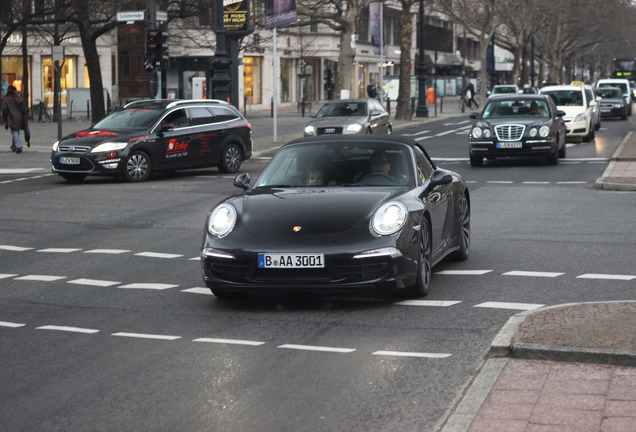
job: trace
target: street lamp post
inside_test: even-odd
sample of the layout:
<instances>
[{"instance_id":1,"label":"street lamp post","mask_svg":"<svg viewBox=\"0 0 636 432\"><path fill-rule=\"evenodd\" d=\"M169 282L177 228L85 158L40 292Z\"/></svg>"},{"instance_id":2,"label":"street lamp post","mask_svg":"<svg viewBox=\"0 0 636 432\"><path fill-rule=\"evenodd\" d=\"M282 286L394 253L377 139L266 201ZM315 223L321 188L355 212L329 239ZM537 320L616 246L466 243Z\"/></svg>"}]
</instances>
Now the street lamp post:
<instances>
[{"instance_id":1,"label":"street lamp post","mask_svg":"<svg viewBox=\"0 0 636 432\"><path fill-rule=\"evenodd\" d=\"M418 104L416 110L416 117L428 117L428 109L426 101L427 97L426 86L426 76L427 68L425 60L424 43L424 9L423 0L419 0L419 22L418 53L419 59L418 64L416 67L416 71L418 83Z\"/></svg>"}]
</instances>

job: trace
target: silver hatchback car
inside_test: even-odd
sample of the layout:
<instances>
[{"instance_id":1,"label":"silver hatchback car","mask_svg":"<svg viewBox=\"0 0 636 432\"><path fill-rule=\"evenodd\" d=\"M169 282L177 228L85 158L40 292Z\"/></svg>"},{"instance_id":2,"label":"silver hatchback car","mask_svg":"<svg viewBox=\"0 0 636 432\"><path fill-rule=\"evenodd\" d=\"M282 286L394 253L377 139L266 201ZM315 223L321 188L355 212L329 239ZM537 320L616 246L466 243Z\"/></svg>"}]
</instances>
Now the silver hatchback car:
<instances>
[{"instance_id":1,"label":"silver hatchback car","mask_svg":"<svg viewBox=\"0 0 636 432\"><path fill-rule=\"evenodd\" d=\"M308 123L304 130L304 136L334 135L355 134L392 134L392 127L389 114L377 99L364 99L348 99L331 101L322 106L316 115L312 115L313 120Z\"/></svg>"}]
</instances>

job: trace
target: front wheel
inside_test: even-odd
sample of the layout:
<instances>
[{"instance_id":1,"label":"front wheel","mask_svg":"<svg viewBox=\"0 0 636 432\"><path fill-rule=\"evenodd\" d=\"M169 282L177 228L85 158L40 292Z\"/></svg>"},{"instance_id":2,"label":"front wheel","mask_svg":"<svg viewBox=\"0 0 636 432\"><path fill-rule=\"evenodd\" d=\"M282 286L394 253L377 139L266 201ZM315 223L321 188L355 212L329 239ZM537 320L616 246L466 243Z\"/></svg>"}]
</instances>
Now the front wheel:
<instances>
[{"instance_id":1,"label":"front wheel","mask_svg":"<svg viewBox=\"0 0 636 432\"><path fill-rule=\"evenodd\" d=\"M430 224L427 218L424 218L420 230L420 236L418 244L419 251L417 275L415 285L410 290L410 295L413 297L423 297L427 295L431 286L432 272L432 254L431 231Z\"/></svg>"},{"instance_id":2,"label":"front wheel","mask_svg":"<svg viewBox=\"0 0 636 432\"><path fill-rule=\"evenodd\" d=\"M464 194L459 201L457 211L457 216L459 224L460 233L459 234L460 248L454 253L453 257L459 261L463 261L467 260L470 252L470 208L467 196Z\"/></svg>"},{"instance_id":3,"label":"front wheel","mask_svg":"<svg viewBox=\"0 0 636 432\"><path fill-rule=\"evenodd\" d=\"M235 143L229 143L223 151L221 162L218 166L218 169L223 173L234 173L238 171L241 165L242 161L242 154L240 149Z\"/></svg>"},{"instance_id":4,"label":"front wheel","mask_svg":"<svg viewBox=\"0 0 636 432\"><path fill-rule=\"evenodd\" d=\"M149 177L151 172L151 162L146 153L139 151L135 151L127 158L124 174L125 181L136 182L146 181Z\"/></svg>"}]
</instances>

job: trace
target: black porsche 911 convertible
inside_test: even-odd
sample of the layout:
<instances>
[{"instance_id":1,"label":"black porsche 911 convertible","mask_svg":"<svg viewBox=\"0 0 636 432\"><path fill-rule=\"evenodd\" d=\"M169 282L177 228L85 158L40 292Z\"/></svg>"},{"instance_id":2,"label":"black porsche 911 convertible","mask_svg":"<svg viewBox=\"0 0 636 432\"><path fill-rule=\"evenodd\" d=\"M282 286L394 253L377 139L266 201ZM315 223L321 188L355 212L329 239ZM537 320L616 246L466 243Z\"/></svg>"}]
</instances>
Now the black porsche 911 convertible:
<instances>
[{"instance_id":1,"label":"black porsche 911 convertible","mask_svg":"<svg viewBox=\"0 0 636 432\"><path fill-rule=\"evenodd\" d=\"M331 294L375 293L399 291L410 297L423 297L429 292L433 266L449 255L461 260L467 259L470 251L470 195L465 181L456 173L438 168L420 144L406 136L351 136L307 137L292 141L280 148L253 184L248 173L239 174L233 183L243 191L224 200L211 209L207 217L201 255L204 282L214 295L223 298L248 293L286 293L307 292Z\"/></svg>"}]
</instances>

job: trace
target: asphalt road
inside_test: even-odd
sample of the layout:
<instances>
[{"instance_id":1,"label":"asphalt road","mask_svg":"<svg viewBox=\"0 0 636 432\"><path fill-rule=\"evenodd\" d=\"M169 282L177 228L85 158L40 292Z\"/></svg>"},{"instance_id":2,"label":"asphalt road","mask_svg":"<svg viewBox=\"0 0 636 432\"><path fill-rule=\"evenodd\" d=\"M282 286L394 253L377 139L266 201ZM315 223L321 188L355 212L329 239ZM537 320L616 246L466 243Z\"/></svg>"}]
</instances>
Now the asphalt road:
<instances>
[{"instance_id":1,"label":"asphalt road","mask_svg":"<svg viewBox=\"0 0 636 432\"><path fill-rule=\"evenodd\" d=\"M237 191L230 177L212 169L157 176L139 185L93 177L76 186L52 175L3 175L0 193L0 431L402 431L436 431L482 363L491 341L511 315L540 306L585 301L634 299L636 281L618 276L634 275L633 261L636 194L595 190L592 186L633 122L605 121L594 142L568 145L567 158L554 167L532 160L489 161L481 168L469 167L467 151L467 118L437 121L400 131L420 139L439 165L460 172L467 180L472 193L472 253L467 262L444 262L434 269L432 292L421 302L402 302L396 298L273 298L228 302L217 301L203 286L198 258L206 212L221 198ZM255 177L265 164L267 157L255 157L242 167Z\"/></svg>"}]
</instances>

